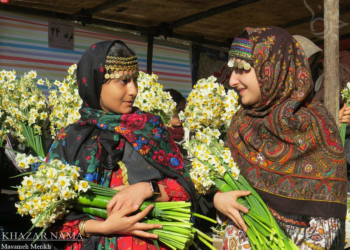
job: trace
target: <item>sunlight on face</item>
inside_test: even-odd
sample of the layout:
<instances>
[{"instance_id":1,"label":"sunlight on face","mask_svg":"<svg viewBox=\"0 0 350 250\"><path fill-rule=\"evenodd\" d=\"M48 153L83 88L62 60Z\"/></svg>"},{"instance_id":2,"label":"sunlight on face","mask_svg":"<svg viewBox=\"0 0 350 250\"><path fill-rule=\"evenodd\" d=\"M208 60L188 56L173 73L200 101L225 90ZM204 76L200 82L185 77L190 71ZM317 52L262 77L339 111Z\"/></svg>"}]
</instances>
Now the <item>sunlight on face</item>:
<instances>
[{"instance_id":1,"label":"sunlight on face","mask_svg":"<svg viewBox=\"0 0 350 250\"><path fill-rule=\"evenodd\" d=\"M103 110L107 112L112 112L116 113L123 114L131 113L133 104L138 92L136 79L132 79L126 80L116 79L110 80L103 84L102 86L100 98L100 105Z\"/></svg>"},{"instance_id":2,"label":"sunlight on face","mask_svg":"<svg viewBox=\"0 0 350 250\"><path fill-rule=\"evenodd\" d=\"M231 87L237 89L237 93L241 96L241 100L244 105L254 105L258 103L261 99L261 93L256 73L253 67L252 67L248 70L233 68L229 83ZM236 59L239 63L240 59ZM243 59L242 62L246 62Z\"/></svg>"}]
</instances>

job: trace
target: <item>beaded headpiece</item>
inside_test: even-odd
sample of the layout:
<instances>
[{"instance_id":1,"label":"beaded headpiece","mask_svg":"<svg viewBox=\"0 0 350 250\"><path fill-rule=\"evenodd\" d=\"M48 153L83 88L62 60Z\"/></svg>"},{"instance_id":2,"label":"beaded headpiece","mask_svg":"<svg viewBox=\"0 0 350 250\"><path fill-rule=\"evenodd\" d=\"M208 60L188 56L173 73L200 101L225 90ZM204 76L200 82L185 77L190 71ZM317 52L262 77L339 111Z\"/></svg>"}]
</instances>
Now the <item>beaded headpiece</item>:
<instances>
[{"instance_id":1,"label":"beaded headpiece","mask_svg":"<svg viewBox=\"0 0 350 250\"><path fill-rule=\"evenodd\" d=\"M228 66L232 68L235 68L248 70L251 68L252 58L252 50L250 41L247 32L245 31L238 37L234 39L231 45L231 47L229 51L229 56L230 58L228 62ZM246 62L239 61L241 62L238 62L234 59L240 59L245 61Z\"/></svg>"},{"instance_id":2,"label":"beaded headpiece","mask_svg":"<svg viewBox=\"0 0 350 250\"><path fill-rule=\"evenodd\" d=\"M138 75L139 68L138 67L138 62L136 54L135 56L129 57L122 57L108 56L106 57L105 66L106 71L105 78L106 79L117 79L119 78L123 80L127 80L131 78L136 78ZM122 70L123 74L118 73Z\"/></svg>"}]
</instances>

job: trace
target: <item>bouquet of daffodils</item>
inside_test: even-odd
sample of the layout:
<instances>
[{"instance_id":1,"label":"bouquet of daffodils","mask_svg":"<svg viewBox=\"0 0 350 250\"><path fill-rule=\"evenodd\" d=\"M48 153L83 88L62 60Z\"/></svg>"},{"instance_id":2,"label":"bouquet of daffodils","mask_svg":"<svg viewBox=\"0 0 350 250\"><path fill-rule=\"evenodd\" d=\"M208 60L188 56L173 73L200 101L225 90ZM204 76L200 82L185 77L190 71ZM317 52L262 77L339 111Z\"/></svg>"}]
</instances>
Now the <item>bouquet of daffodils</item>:
<instances>
[{"instance_id":1,"label":"bouquet of daffodils","mask_svg":"<svg viewBox=\"0 0 350 250\"><path fill-rule=\"evenodd\" d=\"M48 96L50 106L52 110L52 112L49 117L50 123L50 129L53 140L62 129L80 119L80 115L79 110L81 106L82 102L78 92L78 87L77 83L76 74L77 65L75 64L68 68L68 76L61 82L56 80L53 84L57 88L50 89L49 94L50 92L49 98ZM48 83L49 88L52 88L52 84Z\"/></svg>"},{"instance_id":2,"label":"bouquet of daffodils","mask_svg":"<svg viewBox=\"0 0 350 250\"><path fill-rule=\"evenodd\" d=\"M218 141L220 134L208 129L203 132L196 132L196 138L184 144L184 146L194 157L190 174L196 188L199 192L204 194L215 187L223 192L227 192L235 190L244 190L251 191L250 195L243 198L239 198L236 200L250 210L247 214L241 214L247 226L247 233L253 249L300 249L284 233L280 228L263 201L257 193L249 184L241 174L240 176L240 171L231 156L231 152L228 148L224 148L222 141Z\"/></svg>"},{"instance_id":3,"label":"bouquet of daffodils","mask_svg":"<svg viewBox=\"0 0 350 250\"><path fill-rule=\"evenodd\" d=\"M33 227L29 231L36 226L38 227L47 228L58 219L63 218L66 213L69 212L68 207L70 200L77 198L80 194L80 192L86 192L90 187L87 181L79 179L79 168L72 166L62 164L59 160L55 160L49 165L42 161L39 169L34 173L26 173L21 183L22 185L18 187L19 202L15 204L19 214L23 216L29 214L32 218ZM19 165L24 168L29 168L29 164L38 163L40 160L30 155L28 157L24 154L17 154L16 160Z\"/></svg>"},{"instance_id":4,"label":"bouquet of daffodils","mask_svg":"<svg viewBox=\"0 0 350 250\"><path fill-rule=\"evenodd\" d=\"M46 157L44 141L45 143L44 129L47 123L48 114L47 105L43 92L37 85L35 79L37 74L34 70L27 73L20 79L16 79L16 71L1 71L2 78L1 91L1 117L5 116L6 118L2 121L1 128L3 134L3 129L4 123L7 128L11 128L11 133L18 138L19 142L25 146L30 147L32 154L36 156Z\"/></svg>"},{"instance_id":5,"label":"bouquet of daffodils","mask_svg":"<svg viewBox=\"0 0 350 250\"><path fill-rule=\"evenodd\" d=\"M49 163L44 162L37 158L30 155L21 154L17 154L16 160L18 164L24 168L29 168L29 164L40 163L41 165L35 173L31 172L19 175L24 176L21 186L17 187L20 201L15 205L20 215L31 215L33 225L29 230L27 234L35 227L41 227L43 228L39 236L52 224L58 219L62 219L69 209L75 209L102 218L107 218L106 206L110 200L118 191L82 179L79 174L80 170L78 167L65 164L58 160L54 160ZM206 240L212 241L212 239L193 227L190 219L192 215L207 219L215 223L216 222L206 217L190 212L191 203L187 202L155 202L152 210L145 219L144 223L151 223L162 224L164 228L149 230L159 236L158 240L173 249L184 249L192 244L195 234L206 244L211 246ZM139 209L143 210L152 203L145 201ZM124 165L120 161L119 165ZM154 243L158 246L157 242Z\"/></svg>"},{"instance_id":6,"label":"bouquet of daffodils","mask_svg":"<svg viewBox=\"0 0 350 250\"><path fill-rule=\"evenodd\" d=\"M168 92L163 92L163 86L158 83L158 78L156 74L150 75L140 71L137 82L138 86L138 94L135 100L134 105L140 108L140 110L160 116L164 124L169 124L175 112L176 104Z\"/></svg>"},{"instance_id":7,"label":"bouquet of daffodils","mask_svg":"<svg viewBox=\"0 0 350 250\"><path fill-rule=\"evenodd\" d=\"M233 115L240 107L238 103L238 96L234 90L230 90L226 93L223 85L217 83L215 77L212 76L207 79L200 79L194 87L188 98L188 103L184 112L180 112L179 116L184 122L184 127L192 132L201 131L206 128L209 128L213 130L219 130L223 137L224 137Z\"/></svg>"},{"instance_id":8,"label":"bouquet of daffodils","mask_svg":"<svg viewBox=\"0 0 350 250\"><path fill-rule=\"evenodd\" d=\"M342 98L345 100L347 108L350 104L350 82L348 82L346 87L341 91L342 95ZM342 123L340 128L339 130L341 137L343 141L343 145L345 144L345 140L346 128L347 124L346 123Z\"/></svg>"}]
</instances>

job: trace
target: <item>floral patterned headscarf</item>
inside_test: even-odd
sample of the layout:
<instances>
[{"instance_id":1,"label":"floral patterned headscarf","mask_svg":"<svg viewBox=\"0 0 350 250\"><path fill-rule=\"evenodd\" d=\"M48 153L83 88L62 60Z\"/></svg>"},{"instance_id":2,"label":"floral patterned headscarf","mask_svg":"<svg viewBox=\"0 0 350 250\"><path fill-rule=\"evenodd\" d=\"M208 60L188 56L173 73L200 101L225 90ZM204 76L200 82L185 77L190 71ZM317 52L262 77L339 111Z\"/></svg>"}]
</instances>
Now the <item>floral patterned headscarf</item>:
<instances>
[{"instance_id":1,"label":"floral patterned headscarf","mask_svg":"<svg viewBox=\"0 0 350 250\"><path fill-rule=\"evenodd\" d=\"M251 63L256 73L261 92L261 101L255 105L241 109L234 115L229 131L229 138L227 142L242 173L270 207L283 212L303 215L329 217L345 218L347 194L346 190L347 182L345 159L342 142L334 119L321 103L312 101L313 84L307 59L301 47L288 32L280 28L272 27L265 28L245 28L248 40L252 55Z\"/></svg>"}]
</instances>

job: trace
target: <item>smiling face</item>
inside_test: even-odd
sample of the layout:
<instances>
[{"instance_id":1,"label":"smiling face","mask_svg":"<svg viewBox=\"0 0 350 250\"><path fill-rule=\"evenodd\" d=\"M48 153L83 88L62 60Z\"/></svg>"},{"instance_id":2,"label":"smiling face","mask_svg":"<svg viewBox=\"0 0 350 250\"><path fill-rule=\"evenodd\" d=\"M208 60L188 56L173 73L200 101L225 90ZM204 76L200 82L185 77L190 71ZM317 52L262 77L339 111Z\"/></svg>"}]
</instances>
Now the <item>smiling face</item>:
<instances>
[{"instance_id":1,"label":"smiling face","mask_svg":"<svg viewBox=\"0 0 350 250\"><path fill-rule=\"evenodd\" d=\"M132 79L126 80L116 79L110 80L103 84L102 86L100 98L100 105L103 110L107 112L112 112L116 113L123 114L131 113L133 104L138 92L137 90L136 79Z\"/></svg>"},{"instance_id":2,"label":"smiling face","mask_svg":"<svg viewBox=\"0 0 350 250\"><path fill-rule=\"evenodd\" d=\"M233 68L229 83L231 87L235 88L240 96L241 96L241 100L244 105L254 105L260 101L261 99L261 93L260 89L254 68L252 67L248 70ZM237 59L238 63L241 60ZM242 62L244 62L245 63L246 62L242 60Z\"/></svg>"}]
</instances>

